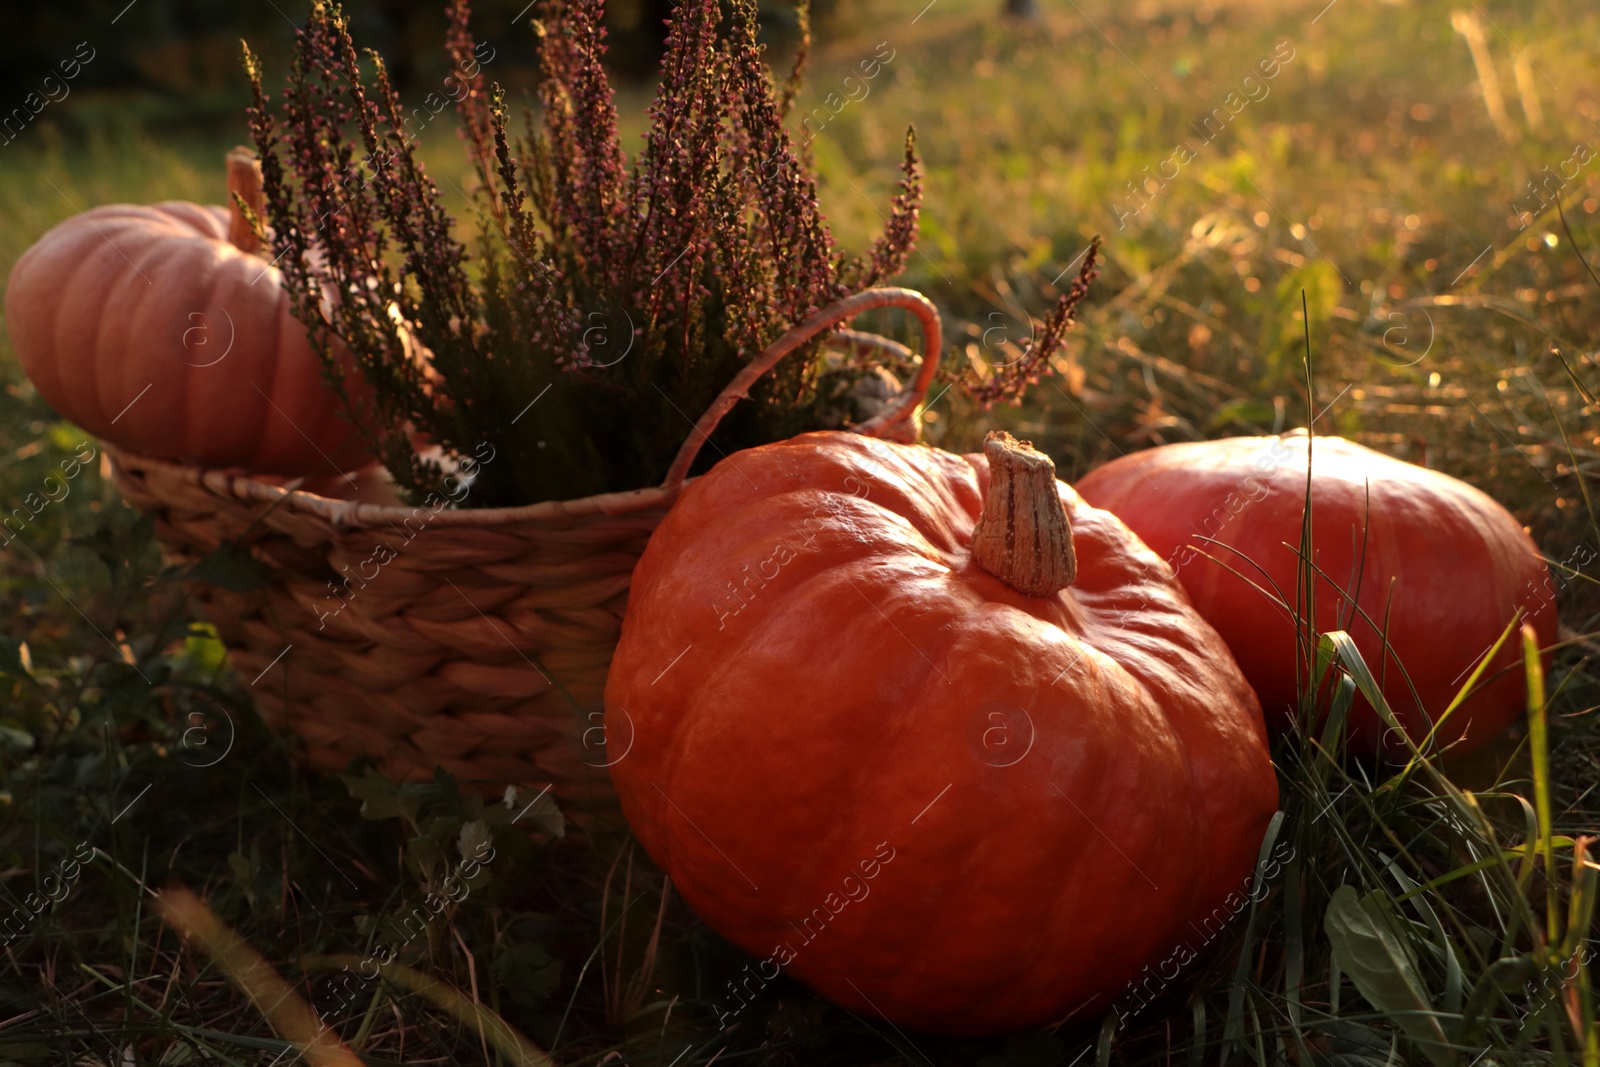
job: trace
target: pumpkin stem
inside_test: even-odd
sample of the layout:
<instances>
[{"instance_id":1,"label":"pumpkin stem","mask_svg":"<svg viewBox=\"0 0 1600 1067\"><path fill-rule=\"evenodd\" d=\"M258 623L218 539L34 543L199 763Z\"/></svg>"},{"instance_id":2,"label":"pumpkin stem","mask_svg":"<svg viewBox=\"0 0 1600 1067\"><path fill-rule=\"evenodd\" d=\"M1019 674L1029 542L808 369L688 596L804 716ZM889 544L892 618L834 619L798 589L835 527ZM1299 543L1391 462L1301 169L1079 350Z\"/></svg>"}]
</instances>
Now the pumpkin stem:
<instances>
[{"instance_id":1,"label":"pumpkin stem","mask_svg":"<svg viewBox=\"0 0 1600 1067\"><path fill-rule=\"evenodd\" d=\"M990 468L990 483L972 539L972 557L985 571L1028 596L1049 596L1070 585L1076 574L1076 562L1071 526L1059 495L1053 462L1048 456L1001 430L987 434L984 445Z\"/></svg>"},{"instance_id":2,"label":"pumpkin stem","mask_svg":"<svg viewBox=\"0 0 1600 1067\"><path fill-rule=\"evenodd\" d=\"M244 253L255 254L260 250L261 242L249 217L240 207L240 200L258 220L266 215L260 162L255 152L248 147L237 147L230 150L226 155L229 222L228 241Z\"/></svg>"}]
</instances>

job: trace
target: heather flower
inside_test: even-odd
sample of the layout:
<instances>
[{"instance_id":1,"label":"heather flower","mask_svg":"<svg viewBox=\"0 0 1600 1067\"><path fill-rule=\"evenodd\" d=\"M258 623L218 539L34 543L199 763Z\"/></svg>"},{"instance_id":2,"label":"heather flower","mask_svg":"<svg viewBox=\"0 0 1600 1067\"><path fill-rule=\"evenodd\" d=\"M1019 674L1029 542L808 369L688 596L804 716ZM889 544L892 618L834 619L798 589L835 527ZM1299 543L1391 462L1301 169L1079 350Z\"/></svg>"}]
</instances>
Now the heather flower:
<instances>
[{"instance_id":1,"label":"heather flower","mask_svg":"<svg viewBox=\"0 0 1600 1067\"><path fill-rule=\"evenodd\" d=\"M631 165L620 144L613 92L605 74L602 0L543 0L537 13L541 79L525 131L512 133L504 95L476 61L467 0L450 0L446 44L474 190L437 187L417 158L401 104L378 56L360 57L338 4L317 0L299 38L283 96L275 108L262 90L259 64L246 58L256 90L250 124L262 159L269 234L300 316L325 359L334 388L336 344L350 350L370 389L345 397L350 414L405 491L423 497L445 468L491 444L497 461L480 466L470 505L512 505L635 487L659 481L694 419L746 362L785 330L840 296L889 280L903 268L914 243L922 189L913 139L908 134L901 186L884 232L864 260L839 255L817 203L814 177L783 122L804 65L805 45L783 87L775 88L756 39L756 0L732 0L725 31L720 0L684 0L672 23L644 146ZM706 450L707 457L824 424L819 342L774 370L732 414ZM421 445L439 445L441 460L419 459ZM457 215L477 237L463 244Z\"/></svg>"},{"instance_id":2,"label":"heather flower","mask_svg":"<svg viewBox=\"0 0 1600 1067\"><path fill-rule=\"evenodd\" d=\"M1039 330L1031 339L1018 359L994 371L986 379L971 383L971 394L987 408L999 399L1017 403L1030 385L1037 383L1042 375L1051 372L1050 359L1060 348L1065 334L1075 322L1077 308L1088 292L1090 284L1096 276L1100 240L1097 236L1092 242L1076 277Z\"/></svg>"}]
</instances>

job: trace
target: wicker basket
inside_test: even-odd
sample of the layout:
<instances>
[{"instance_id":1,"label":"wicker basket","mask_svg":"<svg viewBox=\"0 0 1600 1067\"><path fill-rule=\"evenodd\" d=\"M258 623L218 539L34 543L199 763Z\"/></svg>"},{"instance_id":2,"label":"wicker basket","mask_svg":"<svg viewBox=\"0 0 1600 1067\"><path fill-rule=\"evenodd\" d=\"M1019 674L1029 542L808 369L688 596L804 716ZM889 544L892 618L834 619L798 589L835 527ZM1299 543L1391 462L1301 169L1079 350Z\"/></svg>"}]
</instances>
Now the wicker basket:
<instances>
[{"instance_id":1,"label":"wicker basket","mask_svg":"<svg viewBox=\"0 0 1600 1067\"><path fill-rule=\"evenodd\" d=\"M108 448L113 480L129 503L154 517L157 537L171 560L188 565L245 553L257 563L256 581L193 579L192 595L220 635L267 724L298 736L311 769L341 771L356 756L372 756L385 774L400 780L428 779L436 766L485 791L549 785L569 808L596 810L612 803L606 741L620 755L632 740L605 736L602 696L635 562L682 486L700 445L761 373L803 343L867 308L898 306L914 312L923 330L924 356L918 377L858 432L905 440L915 437L919 407L936 367L940 331L937 313L920 293L888 288L865 291L831 306L789 332L744 368L697 424L660 487L503 509L443 510L371 502L374 471L350 481L349 500L242 475L159 460ZM848 343L905 350L873 335L836 331Z\"/></svg>"}]
</instances>

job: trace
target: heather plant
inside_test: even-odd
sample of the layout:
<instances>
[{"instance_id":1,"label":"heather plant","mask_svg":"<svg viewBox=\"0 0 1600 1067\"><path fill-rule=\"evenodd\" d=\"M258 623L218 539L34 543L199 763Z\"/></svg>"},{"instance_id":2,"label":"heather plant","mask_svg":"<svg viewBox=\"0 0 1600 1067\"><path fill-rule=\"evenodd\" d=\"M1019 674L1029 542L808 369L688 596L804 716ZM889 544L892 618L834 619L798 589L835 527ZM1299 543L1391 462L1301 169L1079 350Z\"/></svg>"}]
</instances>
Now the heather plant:
<instances>
[{"instance_id":1,"label":"heather plant","mask_svg":"<svg viewBox=\"0 0 1600 1067\"><path fill-rule=\"evenodd\" d=\"M415 498L437 490L441 477L462 466L474 472L470 506L505 506L633 488L659 481L694 421L741 366L787 329L838 298L890 280L902 270L915 241L922 192L913 134L907 131L902 182L882 235L863 258L838 252L818 206L814 179L783 121L805 62L804 46L785 85L774 85L757 44L756 0L734 0L725 26L718 0L685 0L671 24L645 144L630 165L619 140L615 102L605 71L601 0L548 0L533 25L541 44L537 103L516 135L501 87L487 83L476 61L467 0L449 7L451 80L476 186L466 197L477 234L469 251L406 132L405 114L380 57L369 51L364 65L337 3L314 2L276 109L262 92L260 64L246 52L256 95L250 122L262 163L266 209L261 224L348 412L404 491ZM867 372L857 358L836 357L830 374L819 342L776 367L733 412L703 454L709 457L826 424L842 379ZM340 343L352 354L367 388L348 388L337 368Z\"/></svg>"},{"instance_id":2,"label":"heather plant","mask_svg":"<svg viewBox=\"0 0 1600 1067\"><path fill-rule=\"evenodd\" d=\"M1068 330L1075 324L1078 310L1097 274L1101 239L1096 235L1084 255L1084 259L1072 284L1061 294L1049 315L1016 357L1001 364L977 362L967 370L968 386L973 397L986 409L1002 399L1012 404L1020 404L1029 387L1051 372L1051 358L1060 347Z\"/></svg>"}]
</instances>

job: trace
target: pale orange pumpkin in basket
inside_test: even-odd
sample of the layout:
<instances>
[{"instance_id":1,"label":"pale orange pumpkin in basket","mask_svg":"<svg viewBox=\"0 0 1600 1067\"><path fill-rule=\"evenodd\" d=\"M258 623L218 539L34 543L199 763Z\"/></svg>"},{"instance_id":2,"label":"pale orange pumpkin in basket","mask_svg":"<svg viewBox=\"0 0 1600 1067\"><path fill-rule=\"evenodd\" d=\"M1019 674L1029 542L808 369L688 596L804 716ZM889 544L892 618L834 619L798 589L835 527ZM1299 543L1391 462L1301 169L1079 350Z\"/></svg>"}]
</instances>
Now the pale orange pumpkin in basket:
<instances>
[{"instance_id":1,"label":"pale orange pumpkin in basket","mask_svg":"<svg viewBox=\"0 0 1600 1067\"><path fill-rule=\"evenodd\" d=\"M54 227L18 258L7 286L5 304L8 332L21 364L43 398L65 418L120 447L159 458L280 475L329 473L361 467L371 460L354 426L341 416L341 400L324 379L323 365L291 307L279 270L259 254L260 242L240 208L167 201L151 205L115 204L95 207ZM228 157L228 187L260 214L260 166L248 150L236 149ZM353 367L346 387L362 388Z\"/></svg>"}]
</instances>

